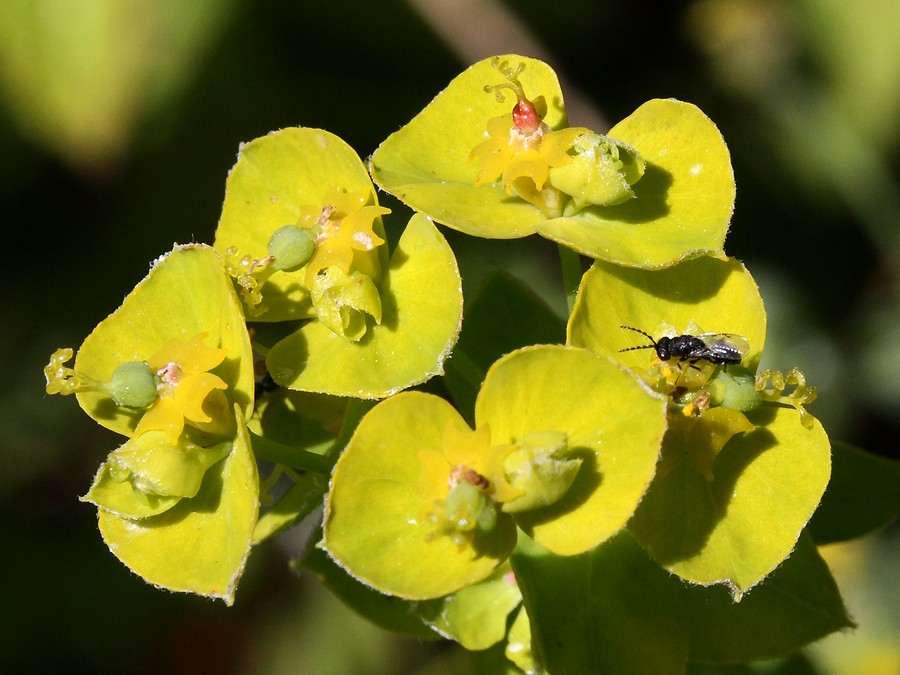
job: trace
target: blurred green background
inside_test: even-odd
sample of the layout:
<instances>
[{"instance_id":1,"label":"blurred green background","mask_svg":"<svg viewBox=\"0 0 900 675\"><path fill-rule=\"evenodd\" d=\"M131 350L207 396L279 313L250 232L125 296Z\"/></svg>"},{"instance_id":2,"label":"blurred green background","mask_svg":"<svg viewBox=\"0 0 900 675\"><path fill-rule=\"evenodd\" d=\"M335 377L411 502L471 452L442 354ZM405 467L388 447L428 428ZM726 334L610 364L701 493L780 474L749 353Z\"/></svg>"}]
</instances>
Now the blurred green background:
<instances>
[{"instance_id":1,"label":"blurred green background","mask_svg":"<svg viewBox=\"0 0 900 675\"><path fill-rule=\"evenodd\" d=\"M11 381L2 389L0 498L1 592L0 671L123 673L460 673L468 661L456 649L395 639L354 617L307 577L290 572L286 562L299 543L290 537L254 552L234 606L153 590L118 562L99 539L93 507L78 502L102 459L119 442L83 415L72 400L44 395L41 368L57 346L77 346L147 272L149 262L178 242L212 241L227 177L240 143L279 128L298 125L326 128L344 138L364 157L419 110L469 62L512 50L546 59L561 74L573 124L608 127L651 97L674 97L696 103L718 124L732 152L739 196L726 251L746 263L764 291L770 330L764 367L802 366L821 394L813 409L833 437L900 459L900 295L900 152L900 4L893 0L700 0L681 2L571 0L500 2L481 0L288 1L206 0L5 0L0 29L0 207L8 243L3 264L2 358ZM900 670L900 581L897 569L900 535L896 526L874 538L826 551L861 630L825 639L794 672L897 674ZM519 257L511 267L524 275L552 267L553 248L541 240L504 244ZM468 289L482 274L493 245L449 234L461 258Z\"/></svg>"}]
</instances>

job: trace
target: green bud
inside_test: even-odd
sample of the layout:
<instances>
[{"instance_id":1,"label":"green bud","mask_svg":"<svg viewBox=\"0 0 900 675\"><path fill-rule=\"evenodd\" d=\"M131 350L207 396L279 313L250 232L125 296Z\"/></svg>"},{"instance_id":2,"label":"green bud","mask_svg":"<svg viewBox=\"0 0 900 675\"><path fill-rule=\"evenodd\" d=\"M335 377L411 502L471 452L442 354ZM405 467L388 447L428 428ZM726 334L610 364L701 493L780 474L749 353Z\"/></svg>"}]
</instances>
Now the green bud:
<instances>
[{"instance_id":1,"label":"green bud","mask_svg":"<svg viewBox=\"0 0 900 675\"><path fill-rule=\"evenodd\" d=\"M546 431L527 434L516 441L517 449L511 452L504 461L504 471L510 484L524 492L520 496L502 504L502 511L509 513L514 513L543 507L554 503L564 495L571 485L582 463L581 459L566 459L565 455L570 451L566 434L558 431Z\"/></svg>"},{"instance_id":2,"label":"green bud","mask_svg":"<svg viewBox=\"0 0 900 675\"><path fill-rule=\"evenodd\" d=\"M293 225L286 225L275 231L271 236L267 245L267 253L275 259L271 265L273 269L289 272L296 271L305 265L312 256L315 250L315 242L308 232Z\"/></svg>"},{"instance_id":3,"label":"green bud","mask_svg":"<svg viewBox=\"0 0 900 675\"><path fill-rule=\"evenodd\" d=\"M114 371L111 379L106 385L106 389L117 405L132 408L145 408L149 406L156 400L158 395L157 390L158 380L146 362L133 361L121 364Z\"/></svg>"}]
</instances>

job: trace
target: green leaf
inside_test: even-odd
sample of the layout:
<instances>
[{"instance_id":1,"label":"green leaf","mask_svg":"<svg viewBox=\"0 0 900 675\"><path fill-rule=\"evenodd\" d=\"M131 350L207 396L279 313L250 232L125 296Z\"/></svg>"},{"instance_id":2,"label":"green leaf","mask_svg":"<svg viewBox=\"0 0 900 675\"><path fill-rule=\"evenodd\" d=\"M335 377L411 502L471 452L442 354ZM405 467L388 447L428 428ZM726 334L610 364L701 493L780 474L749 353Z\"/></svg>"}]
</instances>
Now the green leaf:
<instances>
[{"instance_id":1,"label":"green leaf","mask_svg":"<svg viewBox=\"0 0 900 675\"><path fill-rule=\"evenodd\" d=\"M277 443L324 455L334 444L341 427L350 399L303 392L297 392L280 388L257 400L256 413L248 422L249 429L255 434Z\"/></svg>"},{"instance_id":2,"label":"green leaf","mask_svg":"<svg viewBox=\"0 0 900 675\"><path fill-rule=\"evenodd\" d=\"M297 223L301 206L319 205L329 188L336 187L347 192L370 191L369 204L377 204L377 198L366 168L355 151L340 138L324 130L307 128L287 128L256 139L242 146L236 164L228 176L222 213L216 232L214 247L223 252L229 247L235 246L239 253L261 259L268 255L268 243L273 234L283 226ZM261 288L268 311L253 320L270 322L313 317L306 285L305 267L293 272L278 272L272 275ZM384 233L380 218L374 220L374 231L383 238ZM386 248L381 248L381 257L386 259Z\"/></svg>"},{"instance_id":3,"label":"green leaf","mask_svg":"<svg viewBox=\"0 0 900 675\"><path fill-rule=\"evenodd\" d=\"M712 466L712 481L702 475L688 462L681 462L669 472L656 478L638 508L628 527L636 538L660 564L688 581L704 585L724 583L731 587L736 597L762 580L790 554L802 529L810 519L824 492L830 473L830 448L827 436L817 420L810 429L803 426L796 410L784 408L765 408L747 414L756 427L753 431L733 437L718 454ZM666 452L684 452L676 443L664 450L664 462Z\"/></svg>"},{"instance_id":4,"label":"green leaf","mask_svg":"<svg viewBox=\"0 0 900 675\"><path fill-rule=\"evenodd\" d=\"M821 504L810 522L809 530L818 545L844 541L865 535L888 524L900 516L900 462L877 456L842 443L834 443L832 447L832 475Z\"/></svg>"},{"instance_id":5,"label":"green leaf","mask_svg":"<svg viewBox=\"0 0 900 675\"><path fill-rule=\"evenodd\" d=\"M723 663L766 659L784 655L830 633L851 625L832 577L808 536L801 537L793 554L768 579L735 603L725 587L686 586L653 563L625 531L593 550L580 556L557 557L523 537L511 559L531 619L533 648L541 654L550 673L684 673L686 660Z\"/></svg>"},{"instance_id":6,"label":"green leaf","mask_svg":"<svg viewBox=\"0 0 900 675\"><path fill-rule=\"evenodd\" d=\"M468 650L483 650L503 640L506 636L508 615L521 603L521 594L508 564L500 567L487 579L440 599L418 602L418 611L421 617L439 633L458 642Z\"/></svg>"},{"instance_id":7,"label":"green leaf","mask_svg":"<svg viewBox=\"0 0 900 675\"><path fill-rule=\"evenodd\" d=\"M9 0L4 3L4 20L0 26L0 61L3 73L0 84L8 113L27 136L37 140L76 169L76 173L89 172L105 175L127 151L149 114L165 117L176 95L191 86L194 70L211 44L234 15L226 3L215 0L201 0L188 4L170 0L128 6L115 0L97 0L56 6L48 16L40 5L29 0ZM165 36L165 49L158 49L160 37Z\"/></svg>"},{"instance_id":8,"label":"green leaf","mask_svg":"<svg viewBox=\"0 0 900 675\"><path fill-rule=\"evenodd\" d=\"M267 357L267 366L276 382L293 389L362 398L382 398L443 372L443 363L453 346L459 333L462 315L461 282L453 253L446 241L427 217L417 214L412 217L393 254L381 288L383 314L381 324L372 326L361 340L353 342L339 337L317 321L311 321L273 347Z\"/></svg>"},{"instance_id":9,"label":"green leaf","mask_svg":"<svg viewBox=\"0 0 900 675\"><path fill-rule=\"evenodd\" d=\"M375 183L415 210L428 214L438 222L471 235L490 238L518 238L534 233L538 223L547 219L540 210L521 199L510 197L501 185L474 186L480 163L470 157L471 150L485 140L487 120L510 112L515 101L509 95L504 102L498 102L493 93L485 93L484 86L502 83L506 79L492 64L493 59L487 59L473 65L456 78L421 112L409 123L386 139L371 157L371 171ZM499 56L515 67L519 62L526 65L519 78L529 99L544 96L549 110L543 120L552 130L566 126L562 95L556 75L548 65L535 59L516 55Z\"/></svg>"},{"instance_id":10,"label":"green leaf","mask_svg":"<svg viewBox=\"0 0 900 675\"><path fill-rule=\"evenodd\" d=\"M210 247L202 245L175 246L174 250L156 261L148 276L136 286L114 313L100 323L82 344L75 359L75 370L97 381L108 381L117 367L123 363L148 360L171 338L186 340L206 332L205 345L225 349L226 360L212 371L230 385L226 393L231 402L239 404L245 417L252 405L254 386L251 347L241 308L217 252ZM115 406L107 394L97 392L77 393L80 406L98 423L120 434L131 436L144 411Z\"/></svg>"},{"instance_id":11,"label":"green leaf","mask_svg":"<svg viewBox=\"0 0 900 675\"><path fill-rule=\"evenodd\" d=\"M608 135L635 148L646 162L645 174L632 187L635 197L619 205L589 207L570 217L558 218L540 223L537 228L540 234L591 257L624 265L645 268L660 268L703 253L723 256L722 248L734 206L735 186L729 152L717 127L694 105L671 99L655 99L647 102L609 131Z\"/></svg>"},{"instance_id":12,"label":"green leaf","mask_svg":"<svg viewBox=\"0 0 900 675\"><path fill-rule=\"evenodd\" d=\"M381 593L361 583L336 564L324 550L310 545L299 562L302 567L311 571L332 593L353 610L381 628L409 637L421 640L436 640L440 636L425 624L417 612L417 605L413 602Z\"/></svg>"},{"instance_id":13,"label":"green leaf","mask_svg":"<svg viewBox=\"0 0 900 675\"><path fill-rule=\"evenodd\" d=\"M690 660L722 663L768 659L785 655L831 633L854 625L848 617L835 582L810 537L803 534L791 555L765 581L745 595L740 602L735 602L724 587L684 587L686 619L690 632Z\"/></svg>"},{"instance_id":14,"label":"green leaf","mask_svg":"<svg viewBox=\"0 0 900 675\"><path fill-rule=\"evenodd\" d=\"M256 545L289 528L297 523L323 504L325 493L327 489L327 482L324 476L312 473L307 473L300 476L277 501L260 514L255 527L251 544Z\"/></svg>"},{"instance_id":15,"label":"green leaf","mask_svg":"<svg viewBox=\"0 0 900 675\"><path fill-rule=\"evenodd\" d=\"M751 422L763 425L754 432L736 435L713 460L710 476L697 455L699 449L685 445L690 435L668 435L664 447L665 466L675 468L658 476L642 502L629 528L658 561L688 580L703 584L730 583L737 594L758 582L786 557L819 501L829 474L829 442L820 424L805 430L794 411L750 413ZM619 327L629 325L656 336L704 332L736 333L748 339L751 348L744 365L754 370L762 351L765 334L765 314L756 284L740 263L700 257L661 271L634 270L597 262L584 278L568 328L570 342L613 357L633 368L645 368L654 357L641 350L619 352L635 345L632 333ZM677 462L685 454L699 461Z\"/></svg>"},{"instance_id":16,"label":"green leaf","mask_svg":"<svg viewBox=\"0 0 900 675\"><path fill-rule=\"evenodd\" d=\"M133 571L151 584L170 590L194 593L213 598L221 598L229 605L233 604L235 590L248 556L258 511L258 479L256 467L244 426L238 423L238 433L230 455L207 471L198 495L190 499L182 499L178 504L161 515L139 520L123 518L102 509L98 510L100 532L111 552Z\"/></svg>"},{"instance_id":17,"label":"green leaf","mask_svg":"<svg viewBox=\"0 0 900 675\"><path fill-rule=\"evenodd\" d=\"M637 334L619 327L625 324L645 331L658 339L665 334L672 335L707 332L738 334L750 342L750 351L743 363L752 372L758 363L765 341L766 316L759 290L746 268L738 261L699 257L664 270L654 271L624 268L597 261L584 276L567 329L569 344L586 347L599 354L609 355L631 368L646 369L651 360L652 350L619 351L645 343Z\"/></svg>"},{"instance_id":18,"label":"green leaf","mask_svg":"<svg viewBox=\"0 0 900 675\"><path fill-rule=\"evenodd\" d=\"M681 584L651 561L627 533L623 531L591 551L577 556L556 556L523 536L511 559L531 623L532 647L550 673L589 673L617 675L680 675L684 672L688 655L689 633L683 617Z\"/></svg>"},{"instance_id":19,"label":"green leaf","mask_svg":"<svg viewBox=\"0 0 900 675\"><path fill-rule=\"evenodd\" d=\"M463 432L469 428L456 411L445 401L432 395L415 392L403 392L378 404L362 419L335 467L326 504L323 546L336 561L356 578L380 591L408 599L429 599L447 595L486 578L515 546L515 529L510 516L499 514L495 530L464 545L458 545L450 536L439 536L424 510L427 504L418 490L422 478L419 455L422 450L442 451L445 430L450 425Z\"/></svg>"},{"instance_id":20,"label":"green leaf","mask_svg":"<svg viewBox=\"0 0 900 675\"><path fill-rule=\"evenodd\" d=\"M521 349L497 361L488 373L476 403L475 414L477 425L490 424L493 445L510 443L530 433L552 431L566 433L571 458L581 458L583 462L574 482L562 499L548 507L516 514L516 523L542 545L557 553L568 555L584 552L613 535L626 524L651 481L666 425L664 399L652 394L630 373L612 361L585 350L555 345L543 345Z\"/></svg>"}]
</instances>

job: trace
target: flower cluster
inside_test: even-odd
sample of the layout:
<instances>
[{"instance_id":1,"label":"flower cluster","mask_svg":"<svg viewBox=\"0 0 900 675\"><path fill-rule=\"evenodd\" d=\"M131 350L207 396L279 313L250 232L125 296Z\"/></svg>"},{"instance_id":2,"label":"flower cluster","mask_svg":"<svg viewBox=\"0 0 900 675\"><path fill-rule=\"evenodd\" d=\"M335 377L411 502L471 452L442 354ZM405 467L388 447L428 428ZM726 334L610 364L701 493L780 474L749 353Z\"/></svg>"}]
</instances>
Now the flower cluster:
<instances>
[{"instance_id":1,"label":"flower cluster","mask_svg":"<svg viewBox=\"0 0 900 675\"><path fill-rule=\"evenodd\" d=\"M538 208L550 219L569 211L576 212L589 205L606 206L620 203L634 197L632 186L643 176L645 164L636 150L623 143L581 127L567 127L553 131L541 120L547 110L543 96L533 102L527 98L519 78L526 65L521 61L514 71L507 61L497 58L492 63L509 81L496 85L485 85L485 92L495 92L498 102L504 102L502 91L507 88L513 91L517 99L512 112L489 119L486 124L487 140L472 149L469 157L481 161L481 168L475 180L476 187L496 181L499 176L507 194L514 194Z\"/></svg>"},{"instance_id":2,"label":"flower cluster","mask_svg":"<svg viewBox=\"0 0 900 675\"><path fill-rule=\"evenodd\" d=\"M803 529L818 505L830 476L830 443L807 407L817 395L800 370L757 372L767 333L764 305L749 271L722 250L736 194L729 154L715 125L695 106L675 100L651 100L605 134L567 125L562 94L553 71L540 61L512 55L479 62L460 75L417 116L382 143L366 165L340 138L320 129L286 128L243 145L228 180L214 246L176 247L84 342L71 369L72 349L56 351L45 371L48 393L75 394L88 415L127 438L103 463L85 499L98 506L101 532L115 555L153 584L231 600L251 547L325 506L318 533L302 561L355 607L420 638L438 633L480 650L506 639L508 659L525 672L544 666L557 672L615 671L622 653L637 649L634 637L611 633L626 608L642 621L640 633L665 636L659 653L673 662L770 657L846 624L846 615ZM468 307L462 335L462 283L454 255L435 222L477 237L505 239L538 234L559 244L571 284L570 314L563 323L513 281L490 282ZM755 622L773 624L748 652L706 653L709 633L744 630ZM820 607L827 620L801 635L767 580L777 575L800 605ZM414 210L391 252L382 219L394 214L378 204L375 184ZM733 602L756 586L764 601L746 613ZM571 634L611 647L579 655ZM826 580L814 588L797 584L792 574ZM260 484L256 460L274 468ZM593 260L585 274L575 252ZM443 374L442 383L411 389Z\"/></svg>"},{"instance_id":3,"label":"flower cluster","mask_svg":"<svg viewBox=\"0 0 900 675\"><path fill-rule=\"evenodd\" d=\"M71 349L58 350L45 370L48 393L75 394L81 406L94 420L127 437L123 444L108 455L83 499L97 506L101 533L113 553L149 582L175 590L202 592L231 601L249 550L258 509L256 468L247 439L245 420L253 404L253 378L249 339L238 303L217 253L209 247L195 245L177 248L156 262L148 277L127 296L121 307L96 328L78 351L73 369L62 365L74 355ZM186 538L192 539L195 555L180 551ZM217 546L216 553L201 550Z\"/></svg>"}]
</instances>

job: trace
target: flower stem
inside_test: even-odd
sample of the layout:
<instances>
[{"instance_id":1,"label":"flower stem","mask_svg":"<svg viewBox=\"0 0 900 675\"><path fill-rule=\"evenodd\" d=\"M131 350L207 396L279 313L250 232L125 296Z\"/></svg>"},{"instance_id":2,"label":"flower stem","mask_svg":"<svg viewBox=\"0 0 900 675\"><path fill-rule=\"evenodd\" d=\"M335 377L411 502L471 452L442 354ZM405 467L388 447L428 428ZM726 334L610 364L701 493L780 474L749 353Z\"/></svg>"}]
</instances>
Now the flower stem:
<instances>
[{"instance_id":1,"label":"flower stem","mask_svg":"<svg viewBox=\"0 0 900 675\"><path fill-rule=\"evenodd\" d=\"M334 462L333 458L279 443L250 432L251 442L254 453L258 458L284 465L301 470L324 475L330 475Z\"/></svg>"},{"instance_id":2,"label":"flower stem","mask_svg":"<svg viewBox=\"0 0 900 675\"><path fill-rule=\"evenodd\" d=\"M338 437L328 450L327 455L332 462L336 461L337 457L343 450L364 415L376 405L378 401L365 399L350 399L345 412L342 426Z\"/></svg>"},{"instance_id":3,"label":"flower stem","mask_svg":"<svg viewBox=\"0 0 900 675\"><path fill-rule=\"evenodd\" d=\"M572 313L578 288L583 274L580 254L562 244L558 244L559 253L562 270L563 281L566 295L567 305L569 316Z\"/></svg>"}]
</instances>

